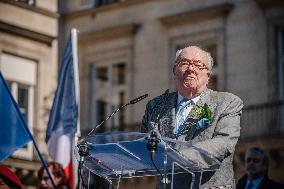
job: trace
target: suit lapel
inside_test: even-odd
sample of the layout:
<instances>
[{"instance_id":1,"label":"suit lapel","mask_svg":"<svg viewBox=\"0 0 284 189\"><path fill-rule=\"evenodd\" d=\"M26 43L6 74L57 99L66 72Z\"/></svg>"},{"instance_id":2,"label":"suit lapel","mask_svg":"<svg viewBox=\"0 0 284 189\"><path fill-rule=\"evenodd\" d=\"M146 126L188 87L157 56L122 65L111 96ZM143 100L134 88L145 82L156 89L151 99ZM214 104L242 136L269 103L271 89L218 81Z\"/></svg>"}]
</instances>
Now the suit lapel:
<instances>
[{"instance_id":1,"label":"suit lapel","mask_svg":"<svg viewBox=\"0 0 284 189\"><path fill-rule=\"evenodd\" d=\"M164 110L163 116L160 120L160 124L161 126L160 131L162 135L170 138L174 138L174 132L173 132L176 125L175 116L176 118L176 114L177 96L177 92L173 92L175 93L170 93L168 98L164 105L163 104Z\"/></svg>"},{"instance_id":2,"label":"suit lapel","mask_svg":"<svg viewBox=\"0 0 284 189\"><path fill-rule=\"evenodd\" d=\"M209 89L205 89L202 93L199 100L197 102L191 110L189 114L186 119L186 120L190 118L197 119L197 118L194 114L193 110L195 106L204 106L205 103L207 103L209 96L210 91Z\"/></svg>"},{"instance_id":3,"label":"suit lapel","mask_svg":"<svg viewBox=\"0 0 284 189\"><path fill-rule=\"evenodd\" d=\"M204 104L208 102L208 101L210 90L206 89L201 95L200 98L191 110L189 114L186 119L185 123L185 125L186 123L184 132L187 134L184 137L183 135L184 140L186 140L187 141L192 139L197 131L196 127L192 124L196 124L199 119L195 114L194 111L194 107L197 106L204 106Z\"/></svg>"},{"instance_id":4,"label":"suit lapel","mask_svg":"<svg viewBox=\"0 0 284 189\"><path fill-rule=\"evenodd\" d=\"M175 138L174 131L174 130L176 126L176 112L178 93L176 92L172 92L174 93L170 93L168 99L163 106L164 107L164 111L163 116L160 120L160 122L161 128L159 129L162 135L171 138ZM207 89L201 94L201 96L199 100L195 105L202 106L206 103L207 103L209 97L210 91L211 90ZM186 119L193 118L194 118L193 112L192 109Z\"/></svg>"}]
</instances>

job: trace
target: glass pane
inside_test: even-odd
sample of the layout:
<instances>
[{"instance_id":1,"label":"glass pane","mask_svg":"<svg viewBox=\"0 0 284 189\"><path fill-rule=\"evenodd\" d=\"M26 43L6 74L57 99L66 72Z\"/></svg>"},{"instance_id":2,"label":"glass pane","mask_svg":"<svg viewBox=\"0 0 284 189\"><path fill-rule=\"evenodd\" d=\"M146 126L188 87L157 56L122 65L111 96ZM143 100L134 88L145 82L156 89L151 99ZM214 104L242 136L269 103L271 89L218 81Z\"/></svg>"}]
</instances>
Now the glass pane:
<instances>
[{"instance_id":1,"label":"glass pane","mask_svg":"<svg viewBox=\"0 0 284 189\"><path fill-rule=\"evenodd\" d=\"M119 63L121 64L117 64L113 66L113 84L122 85L120 84L125 84L126 69L126 65L123 63Z\"/></svg>"},{"instance_id":2,"label":"glass pane","mask_svg":"<svg viewBox=\"0 0 284 189\"><path fill-rule=\"evenodd\" d=\"M96 6L100 6L109 4L119 2L119 0L96 0Z\"/></svg>"},{"instance_id":3,"label":"glass pane","mask_svg":"<svg viewBox=\"0 0 284 189\"><path fill-rule=\"evenodd\" d=\"M208 51L211 55L214 61L214 66L212 67L217 67L218 66L217 55L217 49L215 44L211 45L209 45L204 47L204 50Z\"/></svg>"},{"instance_id":4,"label":"glass pane","mask_svg":"<svg viewBox=\"0 0 284 189\"><path fill-rule=\"evenodd\" d=\"M101 80L102 81L108 81L108 68L106 67L98 67L96 71L97 79Z\"/></svg>"},{"instance_id":5,"label":"glass pane","mask_svg":"<svg viewBox=\"0 0 284 189\"><path fill-rule=\"evenodd\" d=\"M120 129L118 130L122 131L125 130L125 109L122 109L119 114L119 127ZM124 100L125 92L120 92L119 95L119 101L121 107L124 103L125 104Z\"/></svg>"},{"instance_id":6,"label":"glass pane","mask_svg":"<svg viewBox=\"0 0 284 189\"><path fill-rule=\"evenodd\" d=\"M28 86L23 85L19 85L18 90L18 104L21 112L28 124Z\"/></svg>"},{"instance_id":7,"label":"glass pane","mask_svg":"<svg viewBox=\"0 0 284 189\"><path fill-rule=\"evenodd\" d=\"M23 3L30 5L34 5L35 4L35 0L13 0L15 1Z\"/></svg>"},{"instance_id":8,"label":"glass pane","mask_svg":"<svg viewBox=\"0 0 284 189\"><path fill-rule=\"evenodd\" d=\"M101 100L97 100L97 124L99 124L106 118L107 108L107 103ZM97 131L99 132L103 132L105 127L105 124L104 124L99 127Z\"/></svg>"}]
</instances>

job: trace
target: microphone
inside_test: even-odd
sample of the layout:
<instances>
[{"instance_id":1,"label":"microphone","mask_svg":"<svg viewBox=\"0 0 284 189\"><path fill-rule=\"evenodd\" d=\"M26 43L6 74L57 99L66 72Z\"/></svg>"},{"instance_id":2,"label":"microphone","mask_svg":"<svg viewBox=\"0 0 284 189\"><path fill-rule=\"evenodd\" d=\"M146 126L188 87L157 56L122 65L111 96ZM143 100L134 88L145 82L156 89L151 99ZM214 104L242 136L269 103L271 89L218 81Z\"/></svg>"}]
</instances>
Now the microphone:
<instances>
[{"instance_id":1,"label":"microphone","mask_svg":"<svg viewBox=\"0 0 284 189\"><path fill-rule=\"evenodd\" d=\"M150 133L150 135L151 136L147 137L148 143L147 142L147 147L150 153L151 160L153 161L155 158L155 153L157 150L157 146L160 141L161 143L161 139L158 136L157 132L154 130L153 129Z\"/></svg>"},{"instance_id":2,"label":"microphone","mask_svg":"<svg viewBox=\"0 0 284 189\"><path fill-rule=\"evenodd\" d=\"M145 94L141 96L132 100L128 103L123 105L118 108L110 115L104 120L90 131L87 135L86 138L92 134L90 133L92 133L98 128L105 122L109 119L119 111L125 107L131 104L134 104L146 98L147 96L148 98L148 94Z\"/></svg>"},{"instance_id":3,"label":"microphone","mask_svg":"<svg viewBox=\"0 0 284 189\"><path fill-rule=\"evenodd\" d=\"M148 97L148 94L145 94L141 96L132 100L128 103L133 104L134 104Z\"/></svg>"}]
</instances>

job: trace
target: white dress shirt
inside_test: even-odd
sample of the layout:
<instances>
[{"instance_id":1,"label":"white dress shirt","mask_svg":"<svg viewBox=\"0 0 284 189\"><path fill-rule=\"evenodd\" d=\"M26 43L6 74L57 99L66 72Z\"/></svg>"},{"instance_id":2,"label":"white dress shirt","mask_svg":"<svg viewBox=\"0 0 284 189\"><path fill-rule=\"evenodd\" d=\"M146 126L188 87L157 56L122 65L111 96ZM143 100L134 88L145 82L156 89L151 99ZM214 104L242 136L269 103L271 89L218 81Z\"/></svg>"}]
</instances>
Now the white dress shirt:
<instances>
[{"instance_id":1,"label":"white dress shirt","mask_svg":"<svg viewBox=\"0 0 284 189\"><path fill-rule=\"evenodd\" d=\"M191 103L188 105L186 107L183 113L184 119L186 118L192 109L195 104L197 103L200 98L200 95L196 97L189 100L192 100L193 103ZM179 94L181 93L178 93L177 106L179 106L180 102L185 98ZM176 131L178 123L178 121L176 118L176 125L174 133ZM178 108L179 107L175 108L178 109Z\"/></svg>"}]
</instances>

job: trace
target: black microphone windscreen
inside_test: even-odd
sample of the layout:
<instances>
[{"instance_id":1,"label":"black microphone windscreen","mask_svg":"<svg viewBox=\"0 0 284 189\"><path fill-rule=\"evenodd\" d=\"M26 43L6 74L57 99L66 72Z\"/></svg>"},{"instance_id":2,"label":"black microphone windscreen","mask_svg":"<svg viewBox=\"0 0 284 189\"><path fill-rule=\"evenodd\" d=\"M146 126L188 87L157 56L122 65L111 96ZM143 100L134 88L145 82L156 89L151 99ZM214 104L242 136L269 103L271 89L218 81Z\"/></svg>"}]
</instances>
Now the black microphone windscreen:
<instances>
[{"instance_id":1,"label":"black microphone windscreen","mask_svg":"<svg viewBox=\"0 0 284 189\"><path fill-rule=\"evenodd\" d=\"M144 94L146 95L143 95L137 98L130 101L130 104L134 104L148 97L148 94Z\"/></svg>"}]
</instances>

